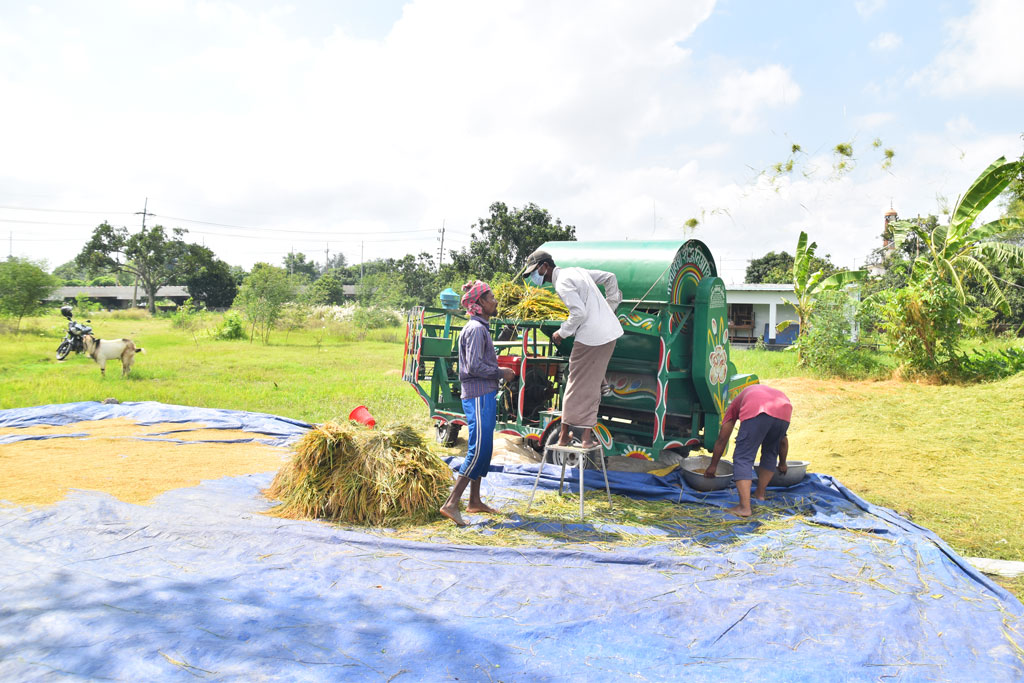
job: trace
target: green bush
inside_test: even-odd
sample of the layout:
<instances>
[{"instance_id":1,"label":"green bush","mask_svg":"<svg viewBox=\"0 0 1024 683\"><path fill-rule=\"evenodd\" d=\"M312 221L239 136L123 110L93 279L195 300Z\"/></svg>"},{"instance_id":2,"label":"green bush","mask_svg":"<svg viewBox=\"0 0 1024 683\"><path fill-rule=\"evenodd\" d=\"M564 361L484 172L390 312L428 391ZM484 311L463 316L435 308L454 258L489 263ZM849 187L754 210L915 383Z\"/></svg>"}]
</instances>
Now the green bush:
<instances>
[{"instance_id":1,"label":"green bush","mask_svg":"<svg viewBox=\"0 0 1024 683\"><path fill-rule=\"evenodd\" d=\"M173 328L191 330L198 324L202 309L201 303L198 307L193 299L189 298L169 316Z\"/></svg>"},{"instance_id":2,"label":"green bush","mask_svg":"<svg viewBox=\"0 0 1024 683\"><path fill-rule=\"evenodd\" d=\"M974 350L972 355L963 354L957 356L960 375L962 379L974 381L984 381L1000 379L1024 371L1024 348L1011 347L1006 349L994 350Z\"/></svg>"},{"instance_id":3,"label":"green bush","mask_svg":"<svg viewBox=\"0 0 1024 683\"><path fill-rule=\"evenodd\" d=\"M229 340L238 340L247 338L244 320L239 312L233 310L227 312L222 321L213 332L216 339Z\"/></svg>"},{"instance_id":4,"label":"green bush","mask_svg":"<svg viewBox=\"0 0 1024 683\"><path fill-rule=\"evenodd\" d=\"M880 292L874 296L882 331L894 355L904 371L910 375L925 375L951 379L959 376L958 346L968 327L964 322L972 316L951 286L943 282L936 282L927 287L911 284L899 289Z\"/></svg>"},{"instance_id":5,"label":"green bush","mask_svg":"<svg viewBox=\"0 0 1024 683\"><path fill-rule=\"evenodd\" d=\"M808 329L801 342L802 361L818 374L829 377L839 377L847 379L858 379L877 375L883 366L876 354L858 347L856 343L850 341L851 331L851 320L855 311L855 302L842 290L820 292L816 300Z\"/></svg>"},{"instance_id":6,"label":"green bush","mask_svg":"<svg viewBox=\"0 0 1024 683\"><path fill-rule=\"evenodd\" d=\"M365 329L371 330L397 326L401 324L401 320L394 312L384 309L373 307L357 307L353 313L352 318L352 322L358 327Z\"/></svg>"}]
</instances>

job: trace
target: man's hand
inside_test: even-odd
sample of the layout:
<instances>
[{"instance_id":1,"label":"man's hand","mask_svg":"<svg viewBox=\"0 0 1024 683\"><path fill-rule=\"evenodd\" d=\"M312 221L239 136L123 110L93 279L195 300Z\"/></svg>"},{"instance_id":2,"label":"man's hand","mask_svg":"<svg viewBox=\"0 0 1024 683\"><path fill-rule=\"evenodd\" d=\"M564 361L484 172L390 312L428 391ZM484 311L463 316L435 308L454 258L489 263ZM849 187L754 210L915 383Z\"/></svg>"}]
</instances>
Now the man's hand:
<instances>
[{"instance_id":1,"label":"man's hand","mask_svg":"<svg viewBox=\"0 0 1024 683\"><path fill-rule=\"evenodd\" d=\"M512 368L504 367L499 368L501 369L502 377L505 382L511 382L515 377L515 373Z\"/></svg>"},{"instance_id":2,"label":"man's hand","mask_svg":"<svg viewBox=\"0 0 1024 683\"><path fill-rule=\"evenodd\" d=\"M714 478L716 474L717 470L717 464L711 464L705 469L704 476L708 478Z\"/></svg>"},{"instance_id":3,"label":"man's hand","mask_svg":"<svg viewBox=\"0 0 1024 683\"><path fill-rule=\"evenodd\" d=\"M555 345L560 345L564 339L557 330L551 337L551 338Z\"/></svg>"},{"instance_id":4,"label":"man's hand","mask_svg":"<svg viewBox=\"0 0 1024 683\"><path fill-rule=\"evenodd\" d=\"M784 462L779 462L777 466L777 469L780 474L785 474L788 470L788 465Z\"/></svg>"}]
</instances>

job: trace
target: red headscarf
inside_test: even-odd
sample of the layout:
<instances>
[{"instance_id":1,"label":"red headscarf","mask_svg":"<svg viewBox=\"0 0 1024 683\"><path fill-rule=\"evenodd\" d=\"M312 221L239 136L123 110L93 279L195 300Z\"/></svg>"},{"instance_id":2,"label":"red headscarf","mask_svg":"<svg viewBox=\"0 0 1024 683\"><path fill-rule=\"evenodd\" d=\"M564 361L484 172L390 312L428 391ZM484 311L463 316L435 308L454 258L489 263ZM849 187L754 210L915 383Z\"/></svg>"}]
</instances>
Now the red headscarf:
<instances>
[{"instance_id":1,"label":"red headscarf","mask_svg":"<svg viewBox=\"0 0 1024 683\"><path fill-rule=\"evenodd\" d=\"M461 306L467 310L470 315L481 315L483 310L479 303L479 299L487 292L492 290L489 285L479 280L463 284L462 289L464 293L461 299Z\"/></svg>"}]
</instances>

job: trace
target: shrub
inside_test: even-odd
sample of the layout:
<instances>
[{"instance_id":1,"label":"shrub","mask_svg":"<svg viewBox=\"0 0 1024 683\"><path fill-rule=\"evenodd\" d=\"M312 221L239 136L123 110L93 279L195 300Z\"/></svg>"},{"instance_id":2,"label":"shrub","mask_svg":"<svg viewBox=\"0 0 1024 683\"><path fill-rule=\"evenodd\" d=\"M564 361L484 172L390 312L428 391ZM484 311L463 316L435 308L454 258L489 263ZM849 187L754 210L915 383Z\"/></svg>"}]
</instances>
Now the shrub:
<instances>
[{"instance_id":1,"label":"shrub","mask_svg":"<svg viewBox=\"0 0 1024 683\"><path fill-rule=\"evenodd\" d=\"M397 326L401 324L399 317L392 311L384 309L372 307L357 307L352 316L352 322L358 327L370 330Z\"/></svg>"},{"instance_id":2,"label":"shrub","mask_svg":"<svg viewBox=\"0 0 1024 683\"><path fill-rule=\"evenodd\" d=\"M965 354L957 356L958 364L961 378L974 381L981 381L994 380L1010 376L1024 371L1024 348L1011 347L1006 349L996 350L975 350L971 356Z\"/></svg>"},{"instance_id":3,"label":"shrub","mask_svg":"<svg viewBox=\"0 0 1024 683\"><path fill-rule=\"evenodd\" d=\"M201 303L198 307L193 299L189 298L170 315L171 323L173 328L189 330L193 329L199 321L202 310Z\"/></svg>"},{"instance_id":4,"label":"shrub","mask_svg":"<svg viewBox=\"0 0 1024 683\"><path fill-rule=\"evenodd\" d=\"M914 284L895 290L886 290L875 296L883 333L902 369L912 375L916 374L952 378L959 374L957 348L966 331L965 321L971 316L970 312L960 301L956 291L946 283L938 282L926 287Z\"/></svg>"},{"instance_id":5,"label":"shrub","mask_svg":"<svg viewBox=\"0 0 1024 683\"><path fill-rule=\"evenodd\" d=\"M810 321L809 328L801 343L803 362L819 374L850 379L867 377L877 373L881 366L875 355L851 342L851 319L854 315L855 303L843 291L826 291L819 294Z\"/></svg>"},{"instance_id":6,"label":"shrub","mask_svg":"<svg viewBox=\"0 0 1024 683\"><path fill-rule=\"evenodd\" d=\"M245 323L240 313L232 310L227 312L221 322L214 331L214 336L217 339L230 340L236 340L245 339L247 336L245 328Z\"/></svg>"}]
</instances>

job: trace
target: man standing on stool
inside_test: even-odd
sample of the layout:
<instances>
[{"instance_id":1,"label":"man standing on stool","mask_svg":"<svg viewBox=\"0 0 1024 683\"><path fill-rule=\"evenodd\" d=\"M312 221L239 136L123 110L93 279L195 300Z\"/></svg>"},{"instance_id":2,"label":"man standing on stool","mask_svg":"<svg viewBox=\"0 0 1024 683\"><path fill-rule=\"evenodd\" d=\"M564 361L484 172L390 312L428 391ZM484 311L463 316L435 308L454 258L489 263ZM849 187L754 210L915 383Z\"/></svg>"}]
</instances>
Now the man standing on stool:
<instances>
[{"instance_id":1,"label":"man standing on stool","mask_svg":"<svg viewBox=\"0 0 1024 683\"><path fill-rule=\"evenodd\" d=\"M537 250L528 257L521 275L538 288L546 282L552 283L556 293L569 310L569 317L552 336L552 341L558 346L566 337L576 336L570 356L568 380L563 398L561 426L558 445L563 446L570 444L570 427L580 428L582 432L581 440L583 448L592 448L598 445L592 430L596 425L606 370L617 340L624 333L614 311L622 300L616 277L613 273L576 267L558 268L549 252ZM601 295L598 285L604 286L605 296Z\"/></svg>"},{"instance_id":2,"label":"man standing on stool","mask_svg":"<svg viewBox=\"0 0 1024 683\"><path fill-rule=\"evenodd\" d=\"M497 511L484 504L480 496L480 480L488 473L493 447L493 438L497 413L496 399L499 379L512 380L514 376L512 368L499 368L489 328L489 321L498 308L490 286L478 280L463 286L464 294L460 302L471 316L459 335L459 361L458 366L463 408L468 423L467 452L450 496L440 509L440 513L461 527L466 525L459 511L461 497L467 485L471 484L467 513L493 513Z\"/></svg>"},{"instance_id":3,"label":"man standing on stool","mask_svg":"<svg viewBox=\"0 0 1024 683\"><path fill-rule=\"evenodd\" d=\"M743 389L730 404L723 416L721 429L713 449L711 461L704 476L714 478L718 463L725 451L736 421L740 420L741 424L733 455L734 479L739 496L739 504L726 511L739 517L749 517L752 513L750 501L754 459L760 447L761 457L758 468L758 485L754 494L755 499L765 501L766 489L775 472L777 459L779 473L787 472L788 441L787 432L792 417L792 405L784 393L776 389L760 384L755 384Z\"/></svg>"}]
</instances>

